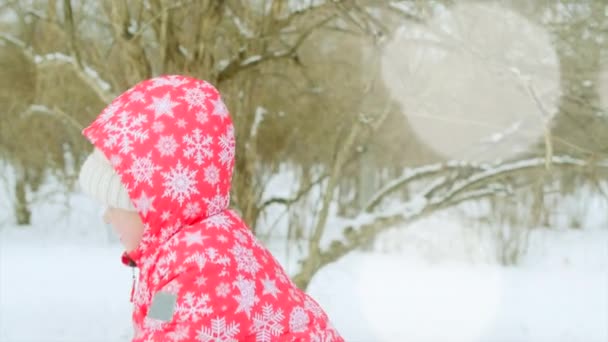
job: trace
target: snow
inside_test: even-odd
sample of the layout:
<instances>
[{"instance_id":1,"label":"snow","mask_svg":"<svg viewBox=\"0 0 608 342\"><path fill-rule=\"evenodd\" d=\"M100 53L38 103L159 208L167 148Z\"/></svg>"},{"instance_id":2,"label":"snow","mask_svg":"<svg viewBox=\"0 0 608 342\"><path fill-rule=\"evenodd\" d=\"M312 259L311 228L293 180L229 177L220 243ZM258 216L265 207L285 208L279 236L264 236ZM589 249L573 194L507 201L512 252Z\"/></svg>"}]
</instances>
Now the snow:
<instances>
[{"instance_id":1,"label":"snow","mask_svg":"<svg viewBox=\"0 0 608 342\"><path fill-rule=\"evenodd\" d=\"M606 341L608 337L608 220L606 200L598 197L588 201L589 211L584 216L585 229L536 229L531 233L529 250L518 266L506 267L497 264L492 240L484 233L489 227L473 227L458 221L448 214L438 214L405 227L396 227L378 238L373 251L352 253L321 270L310 284L309 291L328 313L336 327L348 341L535 341ZM127 342L132 337L130 293L132 282L131 269L120 264L121 249L117 241L108 235L108 227L101 222L99 208L91 201L81 195L65 195L52 186L44 186L38 197L31 227L15 227L10 218L5 218L6 192L1 191L0 244L0 341L110 341ZM292 263L284 249L284 242L270 240L267 244L281 262ZM230 330L230 322L212 322L207 333L210 337L218 330ZM269 308L263 316L255 317L261 330L266 322L271 323L275 308ZM243 283L242 311L256 298L248 295L247 284ZM285 191L290 187L280 187L294 176L286 173L273 185ZM425 204L414 200L409 205L414 209ZM575 199L563 202L564 207L573 207ZM333 216L329 224L342 223ZM586 191L581 196L591 196Z\"/></svg>"}]
</instances>

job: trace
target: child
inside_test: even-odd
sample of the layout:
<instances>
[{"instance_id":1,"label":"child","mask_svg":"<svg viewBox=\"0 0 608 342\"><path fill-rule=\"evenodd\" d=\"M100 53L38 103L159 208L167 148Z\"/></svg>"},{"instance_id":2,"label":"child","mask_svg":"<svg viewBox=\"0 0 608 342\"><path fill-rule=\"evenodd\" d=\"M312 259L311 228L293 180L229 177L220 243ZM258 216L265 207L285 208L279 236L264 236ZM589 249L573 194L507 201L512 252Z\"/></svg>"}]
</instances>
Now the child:
<instances>
[{"instance_id":1,"label":"child","mask_svg":"<svg viewBox=\"0 0 608 342\"><path fill-rule=\"evenodd\" d=\"M84 192L108 206L103 219L113 226L126 250L122 258L124 264L140 269L137 285L132 295L135 342L258 341L344 341L331 325L326 314L313 299L296 287L276 260L257 240L237 214L228 208L230 184L233 171L235 149L234 130L230 115L215 87L205 81L178 75L167 75L143 81L116 98L83 133L96 147L82 167L78 180Z\"/></svg>"}]
</instances>

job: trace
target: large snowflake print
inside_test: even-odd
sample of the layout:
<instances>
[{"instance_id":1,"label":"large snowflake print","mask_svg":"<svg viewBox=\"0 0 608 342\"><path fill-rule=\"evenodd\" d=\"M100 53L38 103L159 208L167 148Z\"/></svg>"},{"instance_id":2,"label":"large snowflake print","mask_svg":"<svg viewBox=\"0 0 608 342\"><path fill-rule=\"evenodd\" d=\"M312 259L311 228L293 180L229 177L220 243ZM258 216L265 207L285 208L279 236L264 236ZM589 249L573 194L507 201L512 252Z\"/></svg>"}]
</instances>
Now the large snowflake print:
<instances>
[{"instance_id":1,"label":"large snowflake print","mask_svg":"<svg viewBox=\"0 0 608 342\"><path fill-rule=\"evenodd\" d=\"M235 322L231 322L227 324L225 317L217 317L211 320L211 327L203 326L197 333L197 340L203 342L239 342L236 338L240 331L239 324Z\"/></svg>"},{"instance_id":2,"label":"large snowflake print","mask_svg":"<svg viewBox=\"0 0 608 342\"><path fill-rule=\"evenodd\" d=\"M200 320L204 316L212 314L213 310L208 304L210 298L207 294L203 294L197 297L193 292L187 292L184 296L178 305L177 304L176 312L179 317L179 321L184 322L189 321L196 322Z\"/></svg>"},{"instance_id":3,"label":"large snowflake print","mask_svg":"<svg viewBox=\"0 0 608 342\"><path fill-rule=\"evenodd\" d=\"M251 332L256 334L256 342L272 342L272 336L278 336L283 333L284 327L282 322L285 318L281 309L274 310L271 304L267 303L262 308L262 313L255 313L253 319L253 324L251 328Z\"/></svg>"},{"instance_id":4,"label":"large snowflake print","mask_svg":"<svg viewBox=\"0 0 608 342\"><path fill-rule=\"evenodd\" d=\"M141 157L135 157L133 162L130 168L125 172L132 175L136 186L140 183L145 183L151 187L153 186L152 181L155 172L162 168L154 164L151 158L151 151L147 156Z\"/></svg>"},{"instance_id":5,"label":"large snowflake print","mask_svg":"<svg viewBox=\"0 0 608 342\"><path fill-rule=\"evenodd\" d=\"M120 148L120 153L127 154L133 150L132 144L137 141L141 143L148 139L148 130L143 128L142 125L147 122L147 117L143 114L132 116L130 112L126 111L123 111L118 114L118 120L115 122L109 122L102 127L107 134L107 137L104 143L104 147L113 147L119 144Z\"/></svg>"},{"instance_id":6,"label":"large snowflake print","mask_svg":"<svg viewBox=\"0 0 608 342\"><path fill-rule=\"evenodd\" d=\"M186 145L186 149L184 151L184 155L186 158L190 158L194 157L194 161L199 166L203 164L205 159L209 159L213 157L213 152L210 146L213 140L211 136L207 135L202 135L202 131L197 128L192 133L192 135L185 135L183 139L184 144Z\"/></svg>"},{"instance_id":7,"label":"large snowflake print","mask_svg":"<svg viewBox=\"0 0 608 342\"><path fill-rule=\"evenodd\" d=\"M122 101L118 100L117 100L113 102L103 110L99 116L99 118L100 122L105 123L109 121L117 112L123 105Z\"/></svg>"},{"instance_id":8,"label":"large snowflake print","mask_svg":"<svg viewBox=\"0 0 608 342\"><path fill-rule=\"evenodd\" d=\"M181 208L185 199L189 199L194 194L200 194L196 187L197 183L196 176L198 170L189 170L189 168L183 166L179 160L175 168L171 168L169 172L162 172L161 174L165 181L163 184L165 190L162 197L170 196L173 201L177 200Z\"/></svg>"},{"instance_id":9,"label":"large snowflake print","mask_svg":"<svg viewBox=\"0 0 608 342\"><path fill-rule=\"evenodd\" d=\"M234 126L230 125L227 129L225 133L219 137L219 145L221 149L219 155L220 163L225 166L229 166L233 162L235 154L235 143L234 130Z\"/></svg>"},{"instance_id":10,"label":"large snowflake print","mask_svg":"<svg viewBox=\"0 0 608 342\"><path fill-rule=\"evenodd\" d=\"M237 263L237 270L242 271L251 275L254 277L261 267L254 255L252 250L243 246L239 243L235 243L235 244L230 251L233 255Z\"/></svg>"},{"instance_id":11,"label":"large snowflake print","mask_svg":"<svg viewBox=\"0 0 608 342\"><path fill-rule=\"evenodd\" d=\"M219 213L217 214L209 217L205 220L206 226L206 227L210 228L214 228L227 231L229 230L233 223L229 216L223 213Z\"/></svg>"}]
</instances>

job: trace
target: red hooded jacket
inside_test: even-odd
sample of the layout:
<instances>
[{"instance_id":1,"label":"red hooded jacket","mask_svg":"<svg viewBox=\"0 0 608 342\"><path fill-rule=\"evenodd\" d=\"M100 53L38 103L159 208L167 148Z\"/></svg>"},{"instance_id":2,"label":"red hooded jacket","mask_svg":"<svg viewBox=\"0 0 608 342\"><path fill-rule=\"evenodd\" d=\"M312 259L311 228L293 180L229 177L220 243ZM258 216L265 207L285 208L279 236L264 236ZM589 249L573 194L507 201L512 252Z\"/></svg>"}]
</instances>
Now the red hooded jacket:
<instances>
[{"instance_id":1,"label":"red hooded jacket","mask_svg":"<svg viewBox=\"0 0 608 342\"><path fill-rule=\"evenodd\" d=\"M235 140L231 117L216 88L206 81L177 75L167 75L143 81L114 99L83 133L111 162L126 189L145 226L143 238L137 249L125 255L124 260L139 267L139 275L133 299L134 342L279 341L343 341L318 303L295 286L275 258L255 237L236 213L228 208L230 185L234 166Z\"/></svg>"}]
</instances>

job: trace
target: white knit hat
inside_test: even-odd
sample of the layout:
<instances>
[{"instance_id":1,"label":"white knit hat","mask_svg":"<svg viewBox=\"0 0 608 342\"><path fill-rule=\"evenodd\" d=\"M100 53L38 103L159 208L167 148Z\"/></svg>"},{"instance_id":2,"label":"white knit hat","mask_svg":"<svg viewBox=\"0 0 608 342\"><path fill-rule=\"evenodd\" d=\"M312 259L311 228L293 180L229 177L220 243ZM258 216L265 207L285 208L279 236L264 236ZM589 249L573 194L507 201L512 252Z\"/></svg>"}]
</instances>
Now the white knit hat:
<instances>
[{"instance_id":1,"label":"white knit hat","mask_svg":"<svg viewBox=\"0 0 608 342\"><path fill-rule=\"evenodd\" d=\"M109 161L99 149L95 148L93 152L88 157L80 169L79 178L79 183L83 192L97 200L103 204L110 207L134 211L136 210L128 194L119 177L112 167Z\"/></svg>"}]
</instances>

